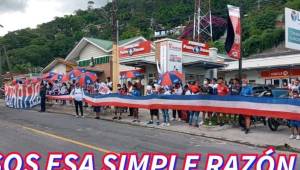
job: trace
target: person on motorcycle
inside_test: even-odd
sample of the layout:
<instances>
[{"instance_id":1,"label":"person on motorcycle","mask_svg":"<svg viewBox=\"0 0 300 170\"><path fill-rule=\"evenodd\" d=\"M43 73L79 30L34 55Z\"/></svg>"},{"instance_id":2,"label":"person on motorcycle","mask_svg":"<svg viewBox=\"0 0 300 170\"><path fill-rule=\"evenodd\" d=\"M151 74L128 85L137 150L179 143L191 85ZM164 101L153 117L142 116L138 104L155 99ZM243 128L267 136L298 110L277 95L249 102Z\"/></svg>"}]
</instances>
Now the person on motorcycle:
<instances>
[{"instance_id":1,"label":"person on motorcycle","mask_svg":"<svg viewBox=\"0 0 300 170\"><path fill-rule=\"evenodd\" d=\"M243 79L242 82L242 88L240 94L242 96L253 96L253 92L252 88L253 89L251 85L250 85L248 80L247 79ZM251 116L246 116L246 115L244 116L245 122L245 128L244 126L242 130L245 131L245 134L248 134L250 130L251 120Z\"/></svg>"}]
</instances>

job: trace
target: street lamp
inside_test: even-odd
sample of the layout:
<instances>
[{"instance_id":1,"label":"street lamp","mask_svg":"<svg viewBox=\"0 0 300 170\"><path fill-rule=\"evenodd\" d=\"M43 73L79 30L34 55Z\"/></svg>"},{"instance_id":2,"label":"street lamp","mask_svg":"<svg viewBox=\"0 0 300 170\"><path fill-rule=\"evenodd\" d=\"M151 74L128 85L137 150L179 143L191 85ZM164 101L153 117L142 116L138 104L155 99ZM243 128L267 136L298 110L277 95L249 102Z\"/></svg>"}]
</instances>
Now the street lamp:
<instances>
[{"instance_id":1,"label":"street lamp","mask_svg":"<svg viewBox=\"0 0 300 170\"><path fill-rule=\"evenodd\" d=\"M2 71L2 55L0 50L0 88L1 88L3 84ZM4 28L4 26L0 24L0 28Z\"/></svg>"}]
</instances>

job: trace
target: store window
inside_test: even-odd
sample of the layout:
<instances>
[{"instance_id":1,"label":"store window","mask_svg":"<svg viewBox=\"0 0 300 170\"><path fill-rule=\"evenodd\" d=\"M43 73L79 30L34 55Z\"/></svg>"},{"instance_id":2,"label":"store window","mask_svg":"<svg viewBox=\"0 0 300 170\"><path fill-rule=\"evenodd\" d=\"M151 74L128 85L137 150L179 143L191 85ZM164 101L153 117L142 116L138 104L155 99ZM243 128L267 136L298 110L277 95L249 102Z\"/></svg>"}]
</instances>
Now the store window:
<instances>
[{"instance_id":1,"label":"store window","mask_svg":"<svg viewBox=\"0 0 300 170\"><path fill-rule=\"evenodd\" d=\"M272 84L276 87L280 87L280 80L278 79L273 80L274 83Z\"/></svg>"},{"instance_id":2,"label":"store window","mask_svg":"<svg viewBox=\"0 0 300 170\"><path fill-rule=\"evenodd\" d=\"M187 74L185 75L186 81L187 82L194 81L199 82L203 82L204 78L204 76L202 75L191 74Z\"/></svg>"}]
</instances>

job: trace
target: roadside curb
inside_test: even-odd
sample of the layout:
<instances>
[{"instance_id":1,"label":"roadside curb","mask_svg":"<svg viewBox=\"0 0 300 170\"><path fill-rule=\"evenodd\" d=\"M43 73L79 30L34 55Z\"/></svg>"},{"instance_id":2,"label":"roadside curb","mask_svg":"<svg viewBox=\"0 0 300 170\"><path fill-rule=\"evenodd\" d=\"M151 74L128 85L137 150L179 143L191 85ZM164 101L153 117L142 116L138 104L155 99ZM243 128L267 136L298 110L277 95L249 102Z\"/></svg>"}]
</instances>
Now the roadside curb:
<instances>
[{"instance_id":1,"label":"roadside curb","mask_svg":"<svg viewBox=\"0 0 300 170\"><path fill-rule=\"evenodd\" d=\"M142 127L152 129L157 129L165 131L174 132L188 135L202 137L210 139L228 142L245 145L248 146L261 148L266 149L270 147L272 147L279 151L287 152L300 153L300 149L295 148L291 147L287 144L281 145L265 145L255 144L238 140L231 140L227 138L218 137L210 136L204 133L200 134L182 131L175 130L166 128L159 126L152 126L140 123L135 123L126 121L118 120L113 120L110 118L104 118L100 116L100 120L109 121L107 122L112 122L129 125L131 126ZM65 115L73 115L69 113L58 112L60 111L55 111L51 109L48 109L48 113L62 114ZM88 111L86 111L87 115L86 118L93 119L95 119L91 116L92 112Z\"/></svg>"}]
</instances>

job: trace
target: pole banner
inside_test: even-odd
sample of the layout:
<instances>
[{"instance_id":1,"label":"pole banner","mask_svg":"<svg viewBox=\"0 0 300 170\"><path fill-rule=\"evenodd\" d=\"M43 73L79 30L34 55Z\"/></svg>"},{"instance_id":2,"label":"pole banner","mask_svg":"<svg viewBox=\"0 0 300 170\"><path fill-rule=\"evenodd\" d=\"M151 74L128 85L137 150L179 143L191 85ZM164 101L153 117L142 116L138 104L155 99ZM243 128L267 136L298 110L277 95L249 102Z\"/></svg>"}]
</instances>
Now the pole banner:
<instances>
[{"instance_id":1,"label":"pole banner","mask_svg":"<svg viewBox=\"0 0 300 170\"><path fill-rule=\"evenodd\" d=\"M7 107L22 109L31 108L39 104L40 104L40 99L39 95L40 89L40 84L38 83L34 84L28 84L30 85L25 84L9 85L5 85L5 103Z\"/></svg>"},{"instance_id":2,"label":"pole banner","mask_svg":"<svg viewBox=\"0 0 300 170\"><path fill-rule=\"evenodd\" d=\"M260 116L276 118L280 118L292 120L300 120L300 99L279 98L257 97L231 96L202 95L181 96L175 95L157 95L136 97L132 96L123 96L116 94L111 94L109 95L85 95L84 99L89 105L94 106L113 106L134 108L155 109L171 109L175 110L198 111L217 112L233 114L239 114L253 116ZM48 96L48 99L56 100L72 100L72 96L67 95L65 96Z\"/></svg>"},{"instance_id":3,"label":"pole banner","mask_svg":"<svg viewBox=\"0 0 300 170\"><path fill-rule=\"evenodd\" d=\"M229 57L236 59L240 59L241 55L241 24L240 9L241 8L230 5L228 5L228 13L227 32L227 36L225 44L225 50L226 50Z\"/></svg>"}]
</instances>

